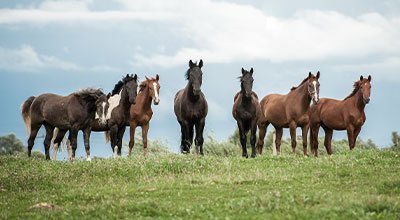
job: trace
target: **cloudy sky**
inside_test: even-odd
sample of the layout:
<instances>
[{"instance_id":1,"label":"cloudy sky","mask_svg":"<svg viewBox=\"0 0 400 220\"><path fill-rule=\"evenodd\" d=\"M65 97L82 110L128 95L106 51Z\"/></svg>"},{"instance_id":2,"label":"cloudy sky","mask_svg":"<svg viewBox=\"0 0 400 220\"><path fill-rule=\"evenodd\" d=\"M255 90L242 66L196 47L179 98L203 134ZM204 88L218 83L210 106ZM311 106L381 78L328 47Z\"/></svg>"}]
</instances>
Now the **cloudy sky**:
<instances>
[{"instance_id":1,"label":"cloudy sky","mask_svg":"<svg viewBox=\"0 0 400 220\"><path fill-rule=\"evenodd\" d=\"M165 139L172 149L177 149L180 136L178 124L173 113L173 98L177 90L185 86L184 73L188 66L189 59L204 61L203 90L209 103L209 112L205 129L221 140L226 139L236 128L231 113L233 97L239 86L237 78L241 67L248 69L253 66L255 81L254 89L261 98L270 93L287 93L292 86L297 84L306 77L309 71L321 71L321 96L342 99L351 92L353 82L363 75L372 74L372 92L370 104L366 107L367 121L359 135L364 139L371 138L380 146L390 145L390 131L399 130L400 119L398 115L400 88L400 2L396 0L289 1L255 0L216 1L204 0L200 1L96 0L68 1L37 1L0 1L0 90L1 94L0 135L12 132L25 141L26 135L20 113L20 104L29 96L49 92L66 95L78 89L90 86L103 88L105 92L111 91L115 83L126 73L137 73L141 79L159 73L161 80L161 104L153 108L155 112L151 125L149 137ZM92 155L110 156L110 148L105 144L101 133L92 136ZM34 149L43 150L42 139L38 139ZM336 132L335 138L344 138L345 132ZM83 147L81 143L79 154L83 156Z\"/></svg>"}]
</instances>

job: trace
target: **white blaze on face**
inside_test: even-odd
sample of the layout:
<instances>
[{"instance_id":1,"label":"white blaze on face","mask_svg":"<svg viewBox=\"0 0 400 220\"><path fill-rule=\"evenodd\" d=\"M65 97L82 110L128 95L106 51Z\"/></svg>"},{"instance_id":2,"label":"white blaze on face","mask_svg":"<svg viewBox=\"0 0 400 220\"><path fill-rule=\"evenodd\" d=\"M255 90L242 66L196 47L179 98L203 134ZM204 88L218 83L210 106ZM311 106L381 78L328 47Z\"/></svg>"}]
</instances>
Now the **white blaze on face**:
<instances>
[{"instance_id":1,"label":"white blaze on face","mask_svg":"<svg viewBox=\"0 0 400 220\"><path fill-rule=\"evenodd\" d=\"M106 102L102 102L102 110L101 115L98 115L97 110L96 112L95 119L99 120L101 124L102 123L106 123L106 119L105 108L107 103Z\"/></svg>"},{"instance_id":2,"label":"white blaze on face","mask_svg":"<svg viewBox=\"0 0 400 220\"><path fill-rule=\"evenodd\" d=\"M107 120L111 118L111 114L113 110L114 109L119 105L121 98L122 89L119 94L116 94L112 96L108 99L109 105L109 107L106 117Z\"/></svg>"},{"instance_id":3,"label":"white blaze on face","mask_svg":"<svg viewBox=\"0 0 400 220\"><path fill-rule=\"evenodd\" d=\"M157 105L160 101L159 96L157 89L157 83L155 82L153 82L154 91L155 95L154 101Z\"/></svg>"},{"instance_id":4,"label":"white blaze on face","mask_svg":"<svg viewBox=\"0 0 400 220\"><path fill-rule=\"evenodd\" d=\"M319 100L318 94L317 91L317 81L313 81L312 83L314 88L313 99L316 104Z\"/></svg>"}]
</instances>

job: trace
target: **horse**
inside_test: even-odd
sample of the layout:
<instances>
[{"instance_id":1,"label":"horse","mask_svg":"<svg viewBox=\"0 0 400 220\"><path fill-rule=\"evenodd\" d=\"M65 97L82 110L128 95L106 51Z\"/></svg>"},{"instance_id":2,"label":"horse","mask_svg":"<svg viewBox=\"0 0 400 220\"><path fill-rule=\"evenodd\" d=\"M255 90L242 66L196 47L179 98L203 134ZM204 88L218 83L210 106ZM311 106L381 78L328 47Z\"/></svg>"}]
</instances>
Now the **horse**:
<instances>
[{"instance_id":1,"label":"horse","mask_svg":"<svg viewBox=\"0 0 400 220\"><path fill-rule=\"evenodd\" d=\"M38 97L31 96L22 104L22 116L28 131L29 136L28 143L28 156L30 157L36 136L41 126L44 125L46 133L44 144L46 160L50 160L49 149L55 127L70 131L70 139L72 147L72 159L74 159L77 146L77 136L79 130L83 130L85 147L86 151L90 152L89 136L90 138L90 124L95 118L96 114L102 116L98 119L100 124L105 124L106 120L104 114L106 111L107 99L105 94L99 89L85 89L66 96L62 96L50 93L46 93L38 96Z\"/></svg>"},{"instance_id":2,"label":"horse","mask_svg":"<svg viewBox=\"0 0 400 220\"><path fill-rule=\"evenodd\" d=\"M248 157L246 145L247 140L246 136L249 130L251 130L250 143L252 148L252 152L251 156L253 159L256 155L256 148L255 146L256 142L256 138L257 126L259 115L261 110L257 94L252 91L253 81L253 68L250 69L250 71L244 70L242 67L241 71L243 75L239 77L241 84L241 90L235 95L233 107L232 114L237 123L239 129L240 141L242 148L242 157Z\"/></svg>"},{"instance_id":3,"label":"horse","mask_svg":"<svg viewBox=\"0 0 400 220\"><path fill-rule=\"evenodd\" d=\"M200 60L198 65L190 60L189 63L189 69L187 70L185 75L188 82L187 86L176 93L174 100L174 111L181 128L181 154L188 154L193 141L194 132L193 130L195 126L196 132L195 142L196 148L196 152L204 156L203 149L203 142L204 144L203 132L205 124L205 119L208 112L208 105L204 95L201 90L202 80L202 76L203 74L201 69L204 61Z\"/></svg>"},{"instance_id":4,"label":"horse","mask_svg":"<svg viewBox=\"0 0 400 220\"><path fill-rule=\"evenodd\" d=\"M115 85L113 91L107 95L106 111L103 112L104 115L96 114L96 120L92 121L90 125L92 131L99 132L105 132L106 136L106 141L111 140L111 147L115 157L115 153L121 156L122 146L122 140L125 129L126 124L129 119L129 109L131 105L135 103L137 94L137 75L130 74L132 75L127 74L126 76ZM53 150L53 160L57 159L56 158L56 154L58 147L62 141L65 134L67 130L60 129L54 141ZM101 123L100 117L104 117L106 119L106 123ZM90 160L90 152L87 151L87 160Z\"/></svg>"},{"instance_id":5,"label":"horse","mask_svg":"<svg viewBox=\"0 0 400 220\"><path fill-rule=\"evenodd\" d=\"M359 133L360 133L362 127L366 120L366 118L364 110L366 105L370 102L371 84L371 76L369 75L367 79L360 75L359 81L354 82L353 91L343 100L338 100L326 98L322 98L318 104L311 107L309 112L310 122L310 129L311 151L314 156L318 156L318 134L320 126L325 130L325 137L324 144L328 154L332 154L331 142L332 138L333 130L345 130L347 131L349 147L351 151L355 146L355 142Z\"/></svg>"},{"instance_id":6,"label":"horse","mask_svg":"<svg viewBox=\"0 0 400 220\"><path fill-rule=\"evenodd\" d=\"M257 150L261 155L264 142L264 139L268 125L271 124L275 127L276 133L276 139L275 141L277 154L280 154L280 150L281 140L283 132L283 128L289 128L290 131L292 150L295 154L296 142L296 127L302 127L303 149L304 156L307 156L307 134L309 126L309 117L308 112L310 107L310 103L316 104L319 100L319 90L320 84L319 82L320 72L318 71L315 77L310 71L308 76L296 87L292 87L289 93L285 95L277 94L271 94L264 97L260 102L261 108L261 114L258 126L259 128L259 137L257 145Z\"/></svg>"},{"instance_id":7,"label":"horse","mask_svg":"<svg viewBox=\"0 0 400 220\"><path fill-rule=\"evenodd\" d=\"M147 154L147 136L149 128L149 121L151 120L153 113L151 106L152 102L156 105L158 105L160 101L159 94L160 87L159 80L159 75L157 74L155 78L146 78L139 86L139 91L136 100L135 104L131 105L130 110L130 133L129 152L129 156L133 155L132 154L132 150L134 146L135 134L135 130L137 126L142 126L142 137L143 147L144 151L143 152L145 157Z\"/></svg>"}]
</instances>

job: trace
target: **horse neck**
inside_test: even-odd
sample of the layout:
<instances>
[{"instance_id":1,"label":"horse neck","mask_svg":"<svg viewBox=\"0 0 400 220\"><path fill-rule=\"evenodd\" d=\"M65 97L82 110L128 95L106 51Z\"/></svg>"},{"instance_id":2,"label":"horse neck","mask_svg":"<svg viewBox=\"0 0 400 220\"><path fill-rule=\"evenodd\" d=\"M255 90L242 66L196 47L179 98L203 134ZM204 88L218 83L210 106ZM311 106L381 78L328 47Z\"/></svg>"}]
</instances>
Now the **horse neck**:
<instances>
[{"instance_id":1,"label":"horse neck","mask_svg":"<svg viewBox=\"0 0 400 220\"><path fill-rule=\"evenodd\" d=\"M363 96L360 88L353 96L349 98L349 101L353 103L353 104L360 112L364 111L365 105L363 98Z\"/></svg>"},{"instance_id":2,"label":"horse neck","mask_svg":"<svg viewBox=\"0 0 400 220\"><path fill-rule=\"evenodd\" d=\"M308 93L308 87L307 83L304 83L301 85L296 89L290 92L292 93L289 93L297 97L300 102L297 102L305 109L307 109L309 107L311 100Z\"/></svg>"},{"instance_id":3,"label":"horse neck","mask_svg":"<svg viewBox=\"0 0 400 220\"><path fill-rule=\"evenodd\" d=\"M138 98L140 99L136 101L140 103L137 104L141 104L141 108L146 110L147 109L151 108L152 97L150 95L149 89L149 85L147 85L138 95L137 100Z\"/></svg>"},{"instance_id":4,"label":"horse neck","mask_svg":"<svg viewBox=\"0 0 400 220\"><path fill-rule=\"evenodd\" d=\"M130 105L129 100L129 96L128 96L126 91L122 91L126 89L123 87L120 93L121 93L121 98L119 104L124 111L124 112L128 112L129 114Z\"/></svg>"},{"instance_id":5,"label":"horse neck","mask_svg":"<svg viewBox=\"0 0 400 220\"><path fill-rule=\"evenodd\" d=\"M188 98L192 103L193 101L193 103L198 101L200 97L200 95L198 95L196 96L193 91L193 87L191 83L189 81L186 87L187 94Z\"/></svg>"}]
</instances>

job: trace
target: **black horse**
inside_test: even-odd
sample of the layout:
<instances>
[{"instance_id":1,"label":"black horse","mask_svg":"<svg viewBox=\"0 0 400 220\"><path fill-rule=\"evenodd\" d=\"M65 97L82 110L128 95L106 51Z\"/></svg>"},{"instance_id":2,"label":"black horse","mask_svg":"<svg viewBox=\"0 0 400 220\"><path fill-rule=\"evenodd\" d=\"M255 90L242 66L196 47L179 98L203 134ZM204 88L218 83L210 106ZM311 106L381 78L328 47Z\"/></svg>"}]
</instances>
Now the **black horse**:
<instances>
[{"instance_id":1,"label":"black horse","mask_svg":"<svg viewBox=\"0 0 400 220\"><path fill-rule=\"evenodd\" d=\"M246 145L247 138L246 136L249 130L251 130L250 145L251 143L252 152L251 157L255 158L256 154L256 148L255 150L256 138L257 124L259 116L260 111L260 107L257 94L252 91L253 81L253 68L250 69L250 71L247 71L242 68L242 76L239 77L241 84L241 91L236 94L234 98L234 103L232 112L233 116L237 123L239 129L240 141L242 148L242 156L247 158L248 157Z\"/></svg>"},{"instance_id":2,"label":"black horse","mask_svg":"<svg viewBox=\"0 0 400 220\"><path fill-rule=\"evenodd\" d=\"M104 112L104 117L107 121L107 123L102 123L101 118L103 116L96 114L96 120L93 120L90 126L92 131L101 132L106 132L106 139L111 141L111 145L112 151L120 156L122 148L122 140L125 130L126 126L129 125L130 114L129 112L131 104L135 104L137 93L137 75L131 75L127 74L124 78L117 83L111 93L107 94L107 111ZM54 145L53 149L56 153L58 147L62 141L65 134L67 130L62 130L60 129L54 141ZM87 160L90 160L90 152L87 151ZM53 158L54 160L57 154L53 154Z\"/></svg>"},{"instance_id":3,"label":"black horse","mask_svg":"<svg viewBox=\"0 0 400 220\"><path fill-rule=\"evenodd\" d=\"M196 137L195 139L196 151L202 155L203 155L203 142L204 144L203 132L205 124L205 119L208 112L208 105L204 95L201 91L202 79L202 70L203 62L201 59L198 65L190 60L189 63L189 68L186 73L186 78L188 82L187 86L183 89L179 90L176 95L174 101L174 111L178 121L181 127L181 153L185 154L189 153L193 141L194 131L194 126L196 129Z\"/></svg>"},{"instance_id":4,"label":"black horse","mask_svg":"<svg viewBox=\"0 0 400 220\"><path fill-rule=\"evenodd\" d=\"M90 136L90 126L96 115L100 115L100 123L106 123L105 115L107 103L107 96L99 89L86 89L71 94L67 96L61 96L49 93L43 94L37 97L31 96L22 104L22 116L29 134L28 145L28 156L30 157L36 136L41 126L44 125L46 132L44 143L46 157L46 161L50 159L49 150L54 128L56 127L62 130L70 130L70 139L72 147L72 159L74 159L77 146L77 136L79 130L83 130L86 151L90 150L89 138Z\"/></svg>"}]
</instances>

